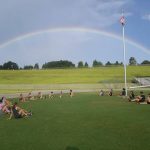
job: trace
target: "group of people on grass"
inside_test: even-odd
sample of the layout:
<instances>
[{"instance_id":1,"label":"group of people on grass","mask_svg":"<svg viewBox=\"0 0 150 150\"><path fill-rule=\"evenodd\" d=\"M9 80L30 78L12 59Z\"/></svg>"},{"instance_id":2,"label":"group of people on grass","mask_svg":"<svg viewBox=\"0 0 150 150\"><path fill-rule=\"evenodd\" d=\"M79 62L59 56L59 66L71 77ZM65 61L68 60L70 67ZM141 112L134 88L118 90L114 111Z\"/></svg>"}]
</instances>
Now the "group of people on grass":
<instances>
[{"instance_id":1,"label":"group of people on grass","mask_svg":"<svg viewBox=\"0 0 150 150\"><path fill-rule=\"evenodd\" d=\"M24 97L22 93L20 94L19 99L20 102L25 102L29 100L42 99L43 97L42 93L41 92L37 92L39 93L35 96L32 95L30 91L26 97Z\"/></svg>"},{"instance_id":2,"label":"group of people on grass","mask_svg":"<svg viewBox=\"0 0 150 150\"><path fill-rule=\"evenodd\" d=\"M19 96L19 102L25 102L29 100L44 99L49 98L53 98L55 94L54 93L53 91L50 91L49 94L45 95L47 94L43 95L42 92L38 92L37 95L32 95L30 91L27 96L23 96L22 92ZM74 96L73 90L71 88L69 91L69 96L72 97ZM64 92L60 91L59 97L62 98L63 94L63 93Z\"/></svg>"},{"instance_id":3,"label":"group of people on grass","mask_svg":"<svg viewBox=\"0 0 150 150\"><path fill-rule=\"evenodd\" d=\"M20 107L19 107L17 102L12 103L11 101L6 99L6 97L2 97L0 100L0 115L4 114L8 114L10 120L14 115L14 118L18 119L19 118L27 117L32 115L31 111L28 111ZM150 104L150 94L149 92L148 96L145 96L143 91L140 92L140 95L136 96L135 97L135 93L132 91L131 90L128 97L128 101L131 102L136 102L138 104ZM37 92L39 93L35 96L31 94L31 91L25 98L21 93L19 97L19 102L26 102L28 100L32 100L46 98L47 95L45 95L43 96L41 92ZM100 89L99 96L109 95L107 96L114 96L113 89L109 89L111 90L107 93ZM126 95L126 91L124 87L119 95L120 96L125 97ZM48 98L52 98L54 97L54 93L55 92L51 91L48 96ZM70 97L73 97L74 95L73 90L70 89L69 94ZM64 92L60 91L59 97L62 98L63 94L63 93Z\"/></svg>"},{"instance_id":4,"label":"group of people on grass","mask_svg":"<svg viewBox=\"0 0 150 150\"><path fill-rule=\"evenodd\" d=\"M128 101L131 102L136 102L138 104L150 104L150 93L147 95L149 96L145 96L144 92L142 91L140 91L140 95L136 96L134 92L135 91L131 91L129 92ZM121 93L120 96L126 96L126 92L125 88L123 88Z\"/></svg>"},{"instance_id":5,"label":"group of people on grass","mask_svg":"<svg viewBox=\"0 0 150 150\"><path fill-rule=\"evenodd\" d=\"M6 99L6 97L2 97L0 100L0 112L1 116L3 114L8 114L9 116L8 120L9 119L11 119L13 117L17 119L20 118L27 117L32 115L32 113L27 111L28 110L23 109L20 107L19 107L17 102L13 102L15 103L13 105L11 101Z\"/></svg>"},{"instance_id":6,"label":"group of people on grass","mask_svg":"<svg viewBox=\"0 0 150 150\"><path fill-rule=\"evenodd\" d=\"M136 102L138 104L150 104L150 94L149 92L148 96L145 96L144 92L142 91L141 90L140 95L136 96L135 95L133 91L130 91L129 98L128 97L129 102Z\"/></svg>"},{"instance_id":7,"label":"group of people on grass","mask_svg":"<svg viewBox=\"0 0 150 150\"><path fill-rule=\"evenodd\" d=\"M7 97L2 97L0 100L0 115L5 114L9 115L9 118L7 119L11 119L13 117L17 119L20 118L27 117L32 115L31 111L28 111L20 107L19 107L17 102L11 103L13 102L7 99L5 98ZM38 92L35 96L31 94L31 93L30 91L26 97L24 97L22 93L20 94L18 99L20 103L21 102L25 102L31 100L42 99L46 99L47 97L47 95L42 95L42 92ZM53 98L54 96L54 92L52 91L48 94L48 98ZM72 97L73 97L74 93L73 94L73 90L70 89L69 92L69 96ZM60 91L59 97L62 98L63 94L63 93L64 92Z\"/></svg>"},{"instance_id":8,"label":"group of people on grass","mask_svg":"<svg viewBox=\"0 0 150 150\"><path fill-rule=\"evenodd\" d=\"M136 102L138 104L150 104L150 94L149 92L148 96L145 96L143 91L140 92L140 95L136 96L135 95L134 91L130 91L129 94L128 98L129 102ZM109 96L113 96L114 94L112 89L109 89L111 90L107 92L109 93L107 93L102 90L100 90L99 95L100 96L108 95ZM119 96L125 97L126 95L126 91L124 87L121 92L120 91Z\"/></svg>"},{"instance_id":9,"label":"group of people on grass","mask_svg":"<svg viewBox=\"0 0 150 150\"><path fill-rule=\"evenodd\" d=\"M107 92L109 93L107 93L102 90L100 90L99 95L100 96L108 95L109 96L113 96L113 89L109 89L111 90Z\"/></svg>"}]
</instances>

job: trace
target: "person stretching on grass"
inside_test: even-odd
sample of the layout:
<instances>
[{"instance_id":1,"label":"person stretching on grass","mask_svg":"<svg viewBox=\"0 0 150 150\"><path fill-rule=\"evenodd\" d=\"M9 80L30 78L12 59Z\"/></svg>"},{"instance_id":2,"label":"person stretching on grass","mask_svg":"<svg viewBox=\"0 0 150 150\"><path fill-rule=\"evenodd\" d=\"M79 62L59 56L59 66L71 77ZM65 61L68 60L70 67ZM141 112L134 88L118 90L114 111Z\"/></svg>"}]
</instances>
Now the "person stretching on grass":
<instances>
[{"instance_id":1,"label":"person stretching on grass","mask_svg":"<svg viewBox=\"0 0 150 150\"><path fill-rule=\"evenodd\" d=\"M12 119L13 115L15 119L23 118L24 117L30 116L33 114L31 112L27 112L27 111L23 109L18 106L17 102L16 101L12 107L11 106L11 111L10 115L8 119Z\"/></svg>"},{"instance_id":2,"label":"person stretching on grass","mask_svg":"<svg viewBox=\"0 0 150 150\"><path fill-rule=\"evenodd\" d=\"M146 99L144 94L141 90L140 95L141 96L137 96L135 100L138 104L145 102Z\"/></svg>"}]
</instances>

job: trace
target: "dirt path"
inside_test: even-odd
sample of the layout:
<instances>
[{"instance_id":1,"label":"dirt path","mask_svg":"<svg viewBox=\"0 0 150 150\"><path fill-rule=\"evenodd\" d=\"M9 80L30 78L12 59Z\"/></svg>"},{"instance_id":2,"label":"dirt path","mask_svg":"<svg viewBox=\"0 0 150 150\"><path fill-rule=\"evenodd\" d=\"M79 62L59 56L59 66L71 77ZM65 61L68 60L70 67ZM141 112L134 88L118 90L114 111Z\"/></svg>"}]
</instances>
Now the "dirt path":
<instances>
[{"instance_id":1,"label":"dirt path","mask_svg":"<svg viewBox=\"0 0 150 150\"><path fill-rule=\"evenodd\" d=\"M50 94L51 91L55 92L53 93L55 94L59 94L60 92L60 90L50 90L52 91L48 90L40 90L41 93L42 91L42 95L46 95ZM8 98L15 98L19 97L20 93L17 93L13 94L0 94L0 97L4 96ZM73 90L74 93L85 92L97 92L100 90L85 89L87 90ZM35 96L36 96L39 91L32 91L32 95ZM63 93L69 93L69 90L62 90ZM27 93L23 93L24 96L27 96L29 94Z\"/></svg>"}]
</instances>

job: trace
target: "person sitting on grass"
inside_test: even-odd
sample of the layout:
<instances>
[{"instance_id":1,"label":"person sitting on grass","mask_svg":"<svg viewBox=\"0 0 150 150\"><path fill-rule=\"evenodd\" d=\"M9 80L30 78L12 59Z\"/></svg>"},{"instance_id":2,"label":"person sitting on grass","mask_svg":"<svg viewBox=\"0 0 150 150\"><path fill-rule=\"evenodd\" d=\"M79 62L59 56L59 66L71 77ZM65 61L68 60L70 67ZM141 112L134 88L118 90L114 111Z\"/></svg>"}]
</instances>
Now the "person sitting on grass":
<instances>
[{"instance_id":1,"label":"person sitting on grass","mask_svg":"<svg viewBox=\"0 0 150 150\"><path fill-rule=\"evenodd\" d=\"M70 89L70 90L69 94L72 99L73 96L73 90Z\"/></svg>"},{"instance_id":2,"label":"person sitting on grass","mask_svg":"<svg viewBox=\"0 0 150 150\"><path fill-rule=\"evenodd\" d=\"M113 94L113 90L111 88L108 94L110 96L114 95Z\"/></svg>"},{"instance_id":3,"label":"person sitting on grass","mask_svg":"<svg viewBox=\"0 0 150 150\"><path fill-rule=\"evenodd\" d=\"M12 104L11 103L11 102L4 97L3 96L0 102L0 109L3 113L8 114L10 114L10 108Z\"/></svg>"},{"instance_id":4,"label":"person sitting on grass","mask_svg":"<svg viewBox=\"0 0 150 150\"><path fill-rule=\"evenodd\" d=\"M130 91L129 98L128 97L129 102L133 101L135 99L135 95L133 91Z\"/></svg>"},{"instance_id":5,"label":"person sitting on grass","mask_svg":"<svg viewBox=\"0 0 150 150\"><path fill-rule=\"evenodd\" d=\"M120 94L120 96L126 96L126 92L125 88L123 88Z\"/></svg>"},{"instance_id":6,"label":"person sitting on grass","mask_svg":"<svg viewBox=\"0 0 150 150\"><path fill-rule=\"evenodd\" d=\"M0 109L2 112L3 107L5 106L5 102L3 96L1 100L0 98Z\"/></svg>"},{"instance_id":7,"label":"person sitting on grass","mask_svg":"<svg viewBox=\"0 0 150 150\"><path fill-rule=\"evenodd\" d=\"M60 93L60 96L58 97L62 98L63 94L62 90Z\"/></svg>"},{"instance_id":8,"label":"person sitting on grass","mask_svg":"<svg viewBox=\"0 0 150 150\"><path fill-rule=\"evenodd\" d=\"M147 99L146 98L147 104L150 104L150 94L149 92Z\"/></svg>"},{"instance_id":9,"label":"person sitting on grass","mask_svg":"<svg viewBox=\"0 0 150 150\"><path fill-rule=\"evenodd\" d=\"M26 100L22 93L21 93L19 97L19 102L25 102Z\"/></svg>"},{"instance_id":10,"label":"person sitting on grass","mask_svg":"<svg viewBox=\"0 0 150 150\"><path fill-rule=\"evenodd\" d=\"M28 100L34 100L34 95L33 97L30 91L27 97Z\"/></svg>"},{"instance_id":11,"label":"person sitting on grass","mask_svg":"<svg viewBox=\"0 0 150 150\"><path fill-rule=\"evenodd\" d=\"M0 114L3 114L3 110L1 109L3 109L5 104L3 98L3 96L1 100L0 98Z\"/></svg>"},{"instance_id":12,"label":"person sitting on grass","mask_svg":"<svg viewBox=\"0 0 150 150\"><path fill-rule=\"evenodd\" d=\"M135 100L138 104L145 102L146 99L144 94L142 90L140 93L140 96L137 96Z\"/></svg>"},{"instance_id":13,"label":"person sitting on grass","mask_svg":"<svg viewBox=\"0 0 150 150\"><path fill-rule=\"evenodd\" d=\"M49 95L49 98L53 98L54 96L54 94L52 90Z\"/></svg>"},{"instance_id":14,"label":"person sitting on grass","mask_svg":"<svg viewBox=\"0 0 150 150\"><path fill-rule=\"evenodd\" d=\"M104 96L104 92L105 91L101 90L100 89L99 96Z\"/></svg>"},{"instance_id":15,"label":"person sitting on grass","mask_svg":"<svg viewBox=\"0 0 150 150\"><path fill-rule=\"evenodd\" d=\"M12 119L13 115L15 119L23 118L24 117L31 116L32 114L32 113L27 111L23 109L18 106L17 102L16 101L12 107L11 106L11 111L10 115L8 119Z\"/></svg>"},{"instance_id":16,"label":"person sitting on grass","mask_svg":"<svg viewBox=\"0 0 150 150\"><path fill-rule=\"evenodd\" d=\"M43 97L41 92L38 92L37 98L40 99L44 98Z\"/></svg>"}]
</instances>

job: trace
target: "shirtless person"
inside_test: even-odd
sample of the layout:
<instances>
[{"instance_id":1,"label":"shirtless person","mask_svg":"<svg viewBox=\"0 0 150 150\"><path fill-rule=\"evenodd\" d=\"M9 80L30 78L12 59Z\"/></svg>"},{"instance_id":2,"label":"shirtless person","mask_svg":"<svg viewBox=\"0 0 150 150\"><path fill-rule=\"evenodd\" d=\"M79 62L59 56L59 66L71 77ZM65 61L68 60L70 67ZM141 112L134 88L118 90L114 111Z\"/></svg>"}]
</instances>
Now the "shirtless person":
<instances>
[{"instance_id":1,"label":"shirtless person","mask_svg":"<svg viewBox=\"0 0 150 150\"><path fill-rule=\"evenodd\" d=\"M34 100L34 95L33 97L30 91L27 97L29 101L30 100Z\"/></svg>"},{"instance_id":2,"label":"shirtless person","mask_svg":"<svg viewBox=\"0 0 150 150\"><path fill-rule=\"evenodd\" d=\"M21 93L19 97L19 101L21 102L25 102L26 100L22 93Z\"/></svg>"}]
</instances>

